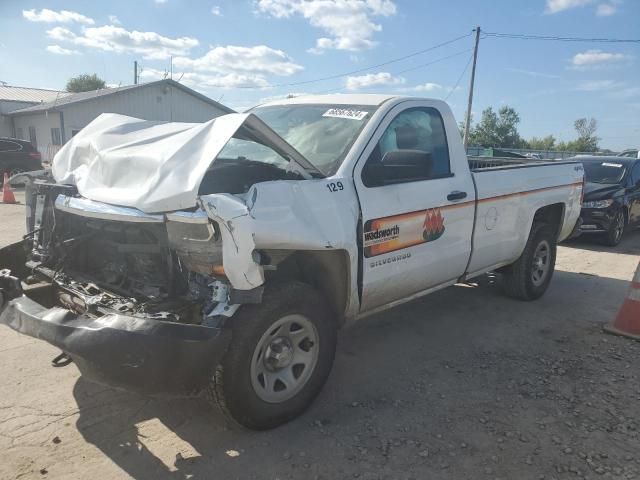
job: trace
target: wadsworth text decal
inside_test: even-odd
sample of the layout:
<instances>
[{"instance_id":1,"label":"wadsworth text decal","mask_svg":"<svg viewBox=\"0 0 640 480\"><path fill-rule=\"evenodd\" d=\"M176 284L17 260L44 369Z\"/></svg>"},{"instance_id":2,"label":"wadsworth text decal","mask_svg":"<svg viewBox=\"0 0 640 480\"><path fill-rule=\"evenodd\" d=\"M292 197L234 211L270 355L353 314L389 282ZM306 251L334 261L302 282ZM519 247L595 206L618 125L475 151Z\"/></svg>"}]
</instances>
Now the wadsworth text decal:
<instances>
[{"instance_id":1,"label":"wadsworth text decal","mask_svg":"<svg viewBox=\"0 0 640 480\"><path fill-rule=\"evenodd\" d=\"M364 228L364 255L368 258L424 243L434 241L441 237L445 231L444 218L439 208L430 209L366 221Z\"/></svg>"}]
</instances>

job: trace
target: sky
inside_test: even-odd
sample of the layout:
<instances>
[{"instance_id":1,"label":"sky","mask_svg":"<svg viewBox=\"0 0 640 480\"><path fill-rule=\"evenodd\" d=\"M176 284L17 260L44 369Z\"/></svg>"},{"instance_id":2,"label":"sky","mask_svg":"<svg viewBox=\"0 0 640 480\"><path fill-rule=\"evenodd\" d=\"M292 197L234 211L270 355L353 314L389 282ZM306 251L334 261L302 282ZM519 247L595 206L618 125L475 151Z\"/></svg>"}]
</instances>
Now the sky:
<instances>
[{"instance_id":1,"label":"sky","mask_svg":"<svg viewBox=\"0 0 640 480\"><path fill-rule=\"evenodd\" d=\"M460 121L465 116L474 28L480 26L482 32L593 38L640 39L640 0L181 0L0 0L0 80L10 85L63 89L68 79L81 73L95 73L111 86L133 84L133 61L141 64L140 80L145 82L170 77L233 108L243 110L262 102L292 94L329 93L386 93L446 99ZM520 133L524 137L554 135L559 141L575 139L574 120L581 117L596 117L601 147L617 150L640 146L640 43L556 42L482 36L480 40L473 109L474 118L479 121L483 108L510 105L521 115Z\"/></svg>"}]
</instances>

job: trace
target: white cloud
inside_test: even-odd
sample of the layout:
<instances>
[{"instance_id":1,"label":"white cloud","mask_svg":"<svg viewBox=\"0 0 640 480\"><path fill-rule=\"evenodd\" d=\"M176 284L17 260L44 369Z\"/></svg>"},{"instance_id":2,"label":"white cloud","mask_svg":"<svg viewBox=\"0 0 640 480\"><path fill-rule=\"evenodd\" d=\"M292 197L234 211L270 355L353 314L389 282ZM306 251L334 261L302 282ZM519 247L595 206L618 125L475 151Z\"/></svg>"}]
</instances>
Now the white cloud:
<instances>
[{"instance_id":1,"label":"white cloud","mask_svg":"<svg viewBox=\"0 0 640 480\"><path fill-rule=\"evenodd\" d=\"M610 92L610 97L618 99L627 99L631 98L640 97L640 87L636 86L628 86L628 85L621 88L616 88Z\"/></svg>"},{"instance_id":2,"label":"white cloud","mask_svg":"<svg viewBox=\"0 0 640 480\"><path fill-rule=\"evenodd\" d=\"M140 54L147 59L165 59L173 55L187 55L191 49L199 44L197 39L190 37L168 38L154 32L129 31L121 27L110 25L105 26L84 28L82 35L77 35L69 30L62 27L56 27L47 31L49 38L59 41L65 41L81 46L119 53L133 53Z\"/></svg>"},{"instance_id":3,"label":"white cloud","mask_svg":"<svg viewBox=\"0 0 640 480\"><path fill-rule=\"evenodd\" d=\"M373 73L360 76L351 76L347 77L345 85L348 90L355 90L377 86L394 86L406 83L404 77L395 77L391 74L387 72L380 72L373 74Z\"/></svg>"},{"instance_id":4,"label":"white cloud","mask_svg":"<svg viewBox=\"0 0 640 480\"><path fill-rule=\"evenodd\" d=\"M427 82L427 83L419 85L416 86L412 88L413 91L424 92L432 92L441 90L444 88L441 84Z\"/></svg>"},{"instance_id":5,"label":"white cloud","mask_svg":"<svg viewBox=\"0 0 640 480\"><path fill-rule=\"evenodd\" d=\"M51 53L59 55L78 55L82 53L80 51L74 50L64 48L58 45L50 45L46 47L46 50Z\"/></svg>"},{"instance_id":6,"label":"white cloud","mask_svg":"<svg viewBox=\"0 0 640 480\"><path fill-rule=\"evenodd\" d=\"M36 9L24 10L22 12L23 17L29 21L33 22L54 23L72 23L74 22L88 25L92 25L96 22L91 18L76 12L64 10L58 12L46 8L39 11L39 13Z\"/></svg>"},{"instance_id":7,"label":"white cloud","mask_svg":"<svg viewBox=\"0 0 640 480\"><path fill-rule=\"evenodd\" d=\"M535 77L553 79L557 79L561 78L560 75L534 71L524 69L514 68L507 68L507 70L515 73L519 73L530 76Z\"/></svg>"},{"instance_id":8,"label":"white cloud","mask_svg":"<svg viewBox=\"0 0 640 480\"><path fill-rule=\"evenodd\" d=\"M629 84L628 82L612 80L592 80L590 81L583 81L576 86L576 90L584 92L597 93L604 93L608 98L617 99L625 99L634 98L640 96L640 88L634 84Z\"/></svg>"},{"instance_id":9,"label":"white cloud","mask_svg":"<svg viewBox=\"0 0 640 480\"><path fill-rule=\"evenodd\" d=\"M173 72L173 79L178 81L195 89L225 88L223 89L242 87L265 88L270 85L263 75L231 73L223 74L211 74L192 72ZM148 80L158 80L166 78L166 72L154 69L146 68L140 73L140 78Z\"/></svg>"},{"instance_id":10,"label":"white cloud","mask_svg":"<svg viewBox=\"0 0 640 480\"><path fill-rule=\"evenodd\" d=\"M301 15L313 26L322 30L327 33L328 37L317 38L315 47L309 51L320 54L323 50L330 49L357 51L374 47L378 43L372 39L375 33L382 30L382 26L373 21L373 17L388 17L396 14L396 4L391 0L256 0L257 11L278 18L289 18L295 15Z\"/></svg>"},{"instance_id":11,"label":"white cloud","mask_svg":"<svg viewBox=\"0 0 640 480\"><path fill-rule=\"evenodd\" d=\"M211 14L215 16L222 16L222 14L220 6L214 5L211 9Z\"/></svg>"},{"instance_id":12,"label":"white cloud","mask_svg":"<svg viewBox=\"0 0 640 480\"><path fill-rule=\"evenodd\" d=\"M590 81L584 81L577 85L576 90L588 92L594 92L610 90L616 88L624 86L623 82L619 82L611 80L594 80Z\"/></svg>"},{"instance_id":13,"label":"white cloud","mask_svg":"<svg viewBox=\"0 0 640 480\"><path fill-rule=\"evenodd\" d=\"M167 0L155 0L153 1L157 4L165 4L169 1Z\"/></svg>"},{"instance_id":14,"label":"white cloud","mask_svg":"<svg viewBox=\"0 0 640 480\"><path fill-rule=\"evenodd\" d=\"M109 15L108 18L109 18L109 22L114 25L121 25L121 23L119 19L116 15Z\"/></svg>"},{"instance_id":15,"label":"white cloud","mask_svg":"<svg viewBox=\"0 0 640 480\"><path fill-rule=\"evenodd\" d=\"M583 7L587 5L592 4L595 0L547 0L545 13L550 14L554 14L563 11L579 7Z\"/></svg>"},{"instance_id":16,"label":"white cloud","mask_svg":"<svg viewBox=\"0 0 640 480\"><path fill-rule=\"evenodd\" d=\"M563 11L580 7L584 7L596 3L597 0L547 0L545 12L547 14L555 14ZM610 0L597 4L596 13L597 16L609 16L614 14L618 11L618 6L625 0Z\"/></svg>"},{"instance_id":17,"label":"white cloud","mask_svg":"<svg viewBox=\"0 0 640 480\"><path fill-rule=\"evenodd\" d=\"M264 45L246 47L229 45L213 47L203 56L195 59L180 57L174 59L174 65L179 68L201 72L270 74L282 76L288 76L303 70L302 66L295 63L281 50L276 50Z\"/></svg>"},{"instance_id":18,"label":"white cloud","mask_svg":"<svg viewBox=\"0 0 640 480\"><path fill-rule=\"evenodd\" d=\"M441 84L430 82L426 82L426 83L413 86L400 88L398 91L409 92L433 93L437 92L441 94L447 94L453 91L453 87L441 85ZM460 87L456 87L455 90L460 90Z\"/></svg>"},{"instance_id":19,"label":"white cloud","mask_svg":"<svg viewBox=\"0 0 640 480\"><path fill-rule=\"evenodd\" d=\"M571 62L574 67L581 68L600 66L620 62L628 59L628 57L621 53L617 53L605 52L601 50L589 50L577 54L572 58Z\"/></svg>"},{"instance_id":20,"label":"white cloud","mask_svg":"<svg viewBox=\"0 0 640 480\"><path fill-rule=\"evenodd\" d=\"M609 16L614 15L617 11L617 6L612 4L601 4L597 6L596 15L599 16Z\"/></svg>"}]
</instances>

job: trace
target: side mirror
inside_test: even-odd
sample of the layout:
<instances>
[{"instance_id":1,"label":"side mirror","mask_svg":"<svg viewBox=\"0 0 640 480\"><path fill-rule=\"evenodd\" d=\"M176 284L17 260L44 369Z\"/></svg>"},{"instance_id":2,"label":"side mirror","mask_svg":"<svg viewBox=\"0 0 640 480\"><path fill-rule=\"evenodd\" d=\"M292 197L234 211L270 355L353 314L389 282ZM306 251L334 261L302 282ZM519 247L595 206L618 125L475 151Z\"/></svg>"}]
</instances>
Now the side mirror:
<instances>
[{"instance_id":1,"label":"side mirror","mask_svg":"<svg viewBox=\"0 0 640 480\"><path fill-rule=\"evenodd\" d=\"M432 176L433 164L430 152L418 150L393 150L386 153L382 159L381 164L381 173L384 184L389 184L402 182L428 179Z\"/></svg>"}]
</instances>

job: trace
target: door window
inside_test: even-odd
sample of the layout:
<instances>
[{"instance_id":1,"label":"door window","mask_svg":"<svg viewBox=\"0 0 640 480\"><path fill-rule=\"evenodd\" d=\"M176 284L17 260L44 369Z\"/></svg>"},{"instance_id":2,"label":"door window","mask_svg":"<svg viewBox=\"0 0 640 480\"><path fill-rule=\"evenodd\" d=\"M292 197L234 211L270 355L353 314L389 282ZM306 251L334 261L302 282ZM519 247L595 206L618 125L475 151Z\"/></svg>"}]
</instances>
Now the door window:
<instances>
[{"instance_id":1,"label":"door window","mask_svg":"<svg viewBox=\"0 0 640 480\"><path fill-rule=\"evenodd\" d=\"M28 131L29 129L29 139L34 148L37 149L37 144L36 131L34 126L29 126Z\"/></svg>"},{"instance_id":2,"label":"door window","mask_svg":"<svg viewBox=\"0 0 640 480\"><path fill-rule=\"evenodd\" d=\"M0 140L0 152L13 152L21 150L21 146L15 142Z\"/></svg>"},{"instance_id":3,"label":"door window","mask_svg":"<svg viewBox=\"0 0 640 480\"><path fill-rule=\"evenodd\" d=\"M61 135L60 128L54 128L56 127L52 128L51 129L51 134L52 144L55 145L61 145Z\"/></svg>"},{"instance_id":4,"label":"door window","mask_svg":"<svg viewBox=\"0 0 640 480\"><path fill-rule=\"evenodd\" d=\"M418 181L451 176L449 151L443 121L438 111L433 108L424 107L409 109L399 114L390 124L382 135L377 145L368 159L363 169L362 178L364 184L369 187L385 185L389 183L400 183ZM431 164L426 168L415 168L412 174L409 168L401 180L389 177L389 170L385 169L385 160L389 160L393 157L400 158L394 153L403 151L412 155L412 162L424 161ZM420 153L427 154L420 157Z\"/></svg>"}]
</instances>

